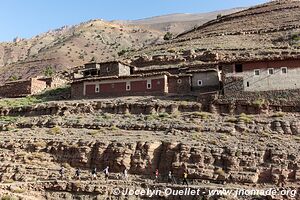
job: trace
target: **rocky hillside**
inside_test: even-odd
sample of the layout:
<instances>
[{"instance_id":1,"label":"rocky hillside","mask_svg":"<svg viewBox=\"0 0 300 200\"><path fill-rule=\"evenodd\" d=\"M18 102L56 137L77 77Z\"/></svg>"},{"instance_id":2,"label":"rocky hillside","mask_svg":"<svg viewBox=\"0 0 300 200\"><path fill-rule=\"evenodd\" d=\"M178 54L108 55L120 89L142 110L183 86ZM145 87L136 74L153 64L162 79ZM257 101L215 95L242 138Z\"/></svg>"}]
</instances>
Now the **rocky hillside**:
<instances>
[{"instance_id":1,"label":"rocky hillside","mask_svg":"<svg viewBox=\"0 0 300 200\"><path fill-rule=\"evenodd\" d=\"M186 31L190 30L203 24L207 22L215 19L219 16L225 15L240 11L246 8L235 8L233 9L223 10L206 13L194 14L173 14L154 17L138 20L128 21L124 23L129 24L138 25L140 26L163 32L170 32L176 35Z\"/></svg>"},{"instance_id":2,"label":"rocky hillside","mask_svg":"<svg viewBox=\"0 0 300 200\"><path fill-rule=\"evenodd\" d=\"M193 52L193 57L196 58L200 56L205 52L210 52L214 54L218 54L218 59L228 60L237 58L241 59L256 58L264 56L298 55L300 51L300 1L296 0L282 0L278 1L272 1L268 3L260 5L238 12L228 15L220 17L192 30L179 35L178 37L168 43L147 48L135 55L139 55L146 61L151 60L154 55L170 56L167 58L172 60L172 56L178 59L188 51Z\"/></svg>"},{"instance_id":3,"label":"rocky hillside","mask_svg":"<svg viewBox=\"0 0 300 200\"><path fill-rule=\"evenodd\" d=\"M8 79L12 76L16 76L26 78L33 75L43 74L43 70L48 66L52 67L57 71L63 71L90 61L103 61L112 60L123 54L124 52L138 49L142 47L156 43L161 40L163 33L153 30L143 28L131 25L123 25L107 22L100 20L94 20L71 27L66 27L43 34L37 36L31 39L23 40L19 39L12 43L0 43L0 82Z\"/></svg>"},{"instance_id":4,"label":"rocky hillside","mask_svg":"<svg viewBox=\"0 0 300 200\"><path fill-rule=\"evenodd\" d=\"M299 193L294 197L287 195L285 199L299 199L300 172L299 167L300 115L296 112L287 113L274 111L269 107L250 105L247 110L256 110L256 114L241 114L243 110L233 109L240 107L232 105L233 112L228 112L221 108L217 110L217 105L211 105L210 112L206 112L204 104L194 102L180 101L169 99L155 99L148 97L141 98L125 98L116 100L110 99L94 101L68 102L53 102L20 108L14 108L8 107L0 109L1 116L0 169L0 197L5 195L28 199L107 199L161 199L156 195L150 198L140 195L134 196L116 195L112 193L113 188L137 188L141 189L154 188L166 189L167 175L171 169L177 183L167 187L184 189L181 184L183 171L188 171L188 177L190 188L202 190L201 196L205 199L214 200L236 199L234 200L282 199L274 196L263 197L255 196L239 196L235 198L216 196L209 197L207 190L220 188L233 189L241 188L262 189L276 188L280 191L281 184ZM98 180L91 181L90 173L93 166L98 169ZM106 166L110 167L109 181L105 181L102 171ZM129 178L127 182L119 176L126 167L129 171ZM162 195L164 199L182 200L182 196ZM75 180L75 171L78 167L81 171L81 180ZM154 181L154 169L159 169L160 175L158 181ZM65 169L65 177L61 178L58 171L63 165ZM184 196L186 200L199 199L199 196ZM219 104L225 108L229 105Z\"/></svg>"},{"instance_id":5,"label":"rocky hillside","mask_svg":"<svg viewBox=\"0 0 300 200\"><path fill-rule=\"evenodd\" d=\"M218 14L227 14L241 9L233 9L201 14L178 14L133 21L118 21L108 22L101 20L94 20L70 27L68 26L39 35L30 39L26 39L17 38L11 43L0 43L0 83L12 78L27 78L31 76L43 75L45 68L50 66L57 71L64 71L91 61L96 61L100 62L115 59L129 51L134 51L144 47L163 42L163 35L168 31L177 34L216 18Z\"/></svg>"}]
</instances>

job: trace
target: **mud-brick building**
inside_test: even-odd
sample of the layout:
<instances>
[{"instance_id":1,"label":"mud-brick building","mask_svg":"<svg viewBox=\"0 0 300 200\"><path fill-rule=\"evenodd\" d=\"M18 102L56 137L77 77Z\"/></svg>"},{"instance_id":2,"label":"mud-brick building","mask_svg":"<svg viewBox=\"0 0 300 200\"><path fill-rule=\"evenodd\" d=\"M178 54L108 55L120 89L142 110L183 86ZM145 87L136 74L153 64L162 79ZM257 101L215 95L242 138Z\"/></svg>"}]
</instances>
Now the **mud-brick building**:
<instances>
[{"instance_id":1,"label":"mud-brick building","mask_svg":"<svg viewBox=\"0 0 300 200\"><path fill-rule=\"evenodd\" d=\"M43 81L46 83L46 87L49 88L56 88L61 87L67 84L68 81L66 79L58 77L40 77L42 78L38 78L38 80Z\"/></svg>"},{"instance_id":2,"label":"mud-brick building","mask_svg":"<svg viewBox=\"0 0 300 200\"><path fill-rule=\"evenodd\" d=\"M151 66L137 68L132 72L135 74L148 73L167 72L175 76L180 75L181 77L185 74L188 75L185 80L192 82L190 83L191 87L189 93L197 94L202 93L212 92L219 91L220 89L221 75L219 70L217 69L219 68L217 64L209 65L205 64L207 65L193 65L183 66L173 65ZM181 80L177 81L181 82Z\"/></svg>"},{"instance_id":3,"label":"mud-brick building","mask_svg":"<svg viewBox=\"0 0 300 200\"><path fill-rule=\"evenodd\" d=\"M133 67L118 61L110 61L112 62L96 63L88 63L83 66L83 69L78 70L74 75L74 79L75 78L91 77L98 76L104 77L111 76L126 76L132 74Z\"/></svg>"},{"instance_id":4,"label":"mud-brick building","mask_svg":"<svg viewBox=\"0 0 300 200\"><path fill-rule=\"evenodd\" d=\"M193 75L191 77L192 92L197 93L205 93L209 92L218 91L220 90L220 85L221 79L219 71L215 69L204 69L200 70L188 70L186 73Z\"/></svg>"},{"instance_id":5,"label":"mud-brick building","mask_svg":"<svg viewBox=\"0 0 300 200\"><path fill-rule=\"evenodd\" d=\"M195 95L208 92L220 90L220 77L217 69L205 69L197 70L186 67L182 67L174 65L166 66L151 66L139 68L120 63L116 62L102 63L90 63L85 65L83 69L77 71L71 84L71 97L74 99L91 98L117 96L151 95Z\"/></svg>"},{"instance_id":6,"label":"mud-brick building","mask_svg":"<svg viewBox=\"0 0 300 200\"><path fill-rule=\"evenodd\" d=\"M241 92L259 92L270 91L287 90L300 89L300 58L284 58L278 59L251 60L245 61L239 61L228 63L222 63L222 80L224 84L224 95L230 95L235 94Z\"/></svg>"},{"instance_id":7,"label":"mud-brick building","mask_svg":"<svg viewBox=\"0 0 300 200\"><path fill-rule=\"evenodd\" d=\"M36 94L44 90L47 86L46 82L38 79L39 78L32 78L28 80L20 80L8 82L1 86L0 87L0 97L5 97L9 98L18 97L22 97L34 94Z\"/></svg>"},{"instance_id":8,"label":"mud-brick building","mask_svg":"<svg viewBox=\"0 0 300 200\"><path fill-rule=\"evenodd\" d=\"M119 96L124 96L147 95L163 95L174 92L178 92L180 87L180 92L188 92L186 90L190 90L190 86L188 81L187 83L185 78L179 84L177 81L178 77L172 76L167 73L158 73L156 74L145 74L124 76L102 77L96 77L74 80L71 85L71 95L73 99L88 98L108 97ZM170 75L173 78L169 79ZM179 87L176 85L181 85ZM187 86L183 85L187 84Z\"/></svg>"}]
</instances>

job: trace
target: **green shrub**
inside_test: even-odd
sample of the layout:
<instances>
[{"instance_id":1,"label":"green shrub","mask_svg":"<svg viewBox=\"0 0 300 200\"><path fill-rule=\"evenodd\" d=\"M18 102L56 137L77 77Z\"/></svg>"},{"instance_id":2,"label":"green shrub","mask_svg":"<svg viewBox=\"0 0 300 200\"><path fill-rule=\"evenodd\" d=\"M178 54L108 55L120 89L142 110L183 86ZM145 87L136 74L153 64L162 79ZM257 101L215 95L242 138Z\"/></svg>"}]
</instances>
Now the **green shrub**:
<instances>
[{"instance_id":1,"label":"green shrub","mask_svg":"<svg viewBox=\"0 0 300 200\"><path fill-rule=\"evenodd\" d=\"M221 168L219 168L214 172L217 174L221 176L225 176L226 175L225 171Z\"/></svg>"},{"instance_id":2,"label":"green shrub","mask_svg":"<svg viewBox=\"0 0 300 200\"><path fill-rule=\"evenodd\" d=\"M273 118L278 117L284 117L285 115L285 113L281 112L276 112L278 113L274 113L271 117L275 117Z\"/></svg>"},{"instance_id":3,"label":"green shrub","mask_svg":"<svg viewBox=\"0 0 300 200\"><path fill-rule=\"evenodd\" d=\"M14 183L14 180L10 179L7 179L2 182L6 184Z\"/></svg>"},{"instance_id":4,"label":"green shrub","mask_svg":"<svg viewBox=\"0 0 300 200\"><path fill-rule=\"evenodd\" d=\"M233 117L226 119L225 122L234 123L235 123L239 120L237 118Z\"/></svg>"},{"instance_id":5,"label":"green shrub","mask_svg":"<svg viewBox=\"0 0 300 200\"><path fill-rule=\"evenodd\" d=\"M246 123L250 123L253 122L253 118L252 117L245 114L246 113L241 113L243 114L240 114L239 119L240 120Z\"/></svg>"},{"instance_id":6,"label":"green shrub","mask_svg":"<svg viewBox=\"0 0 300 200\"><path fill-rule=\"evenodd\" d=\"M260 108L266 103L265 99L258 99L254 101L253 100L252 104Z\"/></svg>"},{"instance_id":7,"label":"green shrub","mask_svg":"<svg viewBox=\"0 0 300 200\"><path fill-rule=\"evenodd\" d=\"M169 32L167 32L164 36L164 40L171 40L173 38L173 34Z\"/></svg>"},{"instance_id":8,"label":"green shrub","mask_svg":"<svg viewBox=\"0 0 300 200\"><path fill-rule=\"evenodd\" d=\"M168 118L170 115L168 113L164 112L163 113L159 113L158 116L160 118Z\"/></svg>"},{"instance_id":9,"label":"green shrub","mask_svg":"<svg viewBox=\"0 0 300 200\"><path fill-rule=\"evenodd\" d=\"M17 200L17 198L13 196L7 195L5 195L1 197L1 200Z\"/></svg>"},{"instance_id":10,"label":"green shrub","mask_svg":"<svg viewBox=\"0 0 300 200\"><path fill-rule=\"evenodd\" d=\"M11 75L9 79L9 81L13 81L20 80L22 78L16 75Z\"/></svg>"},{"instance_id":11,"label":"green shrub","mask_svg":"<svg viewBox=\"0 0 300 200\"><path fill-rule=\"evenodd\" d=\"M110 127L109 126L108 130L115 131L119 130L119 128L115 125L114 125Z\"/></svg>"},{"instance_id":12,"label":"green shrub","mask_svg":"<svg viewBox=\"0 0 300 200\"><path fill-rule=\"evenodd\" d=\"M211 113L203 112L194 112L193 111L192 116L197 117L201 117L199 118L206 119L211 118L212 114Z\"/></svg>"},{"instance_id":13,"label":"green shrub","mask_svg":"<svg viewBox=\"0 0 300 200\"><path fill-rule=\"evenodd\" d=\"M61 134L61 130L59 126L56 126L52 128L48 131L48 134L55 135Z\"/></svg>"},{"instance_id":14,"label":"green shrub","mask_svg":"<svg viewBox=\"0 0 300 200\"><path fill-rule=\"evenodd\" d=\"M44 71L44 76L48 77L52 77L53 76L55 72L54 68L50 67L52 66L47 66Z\"/></svg>"}]
</instances>

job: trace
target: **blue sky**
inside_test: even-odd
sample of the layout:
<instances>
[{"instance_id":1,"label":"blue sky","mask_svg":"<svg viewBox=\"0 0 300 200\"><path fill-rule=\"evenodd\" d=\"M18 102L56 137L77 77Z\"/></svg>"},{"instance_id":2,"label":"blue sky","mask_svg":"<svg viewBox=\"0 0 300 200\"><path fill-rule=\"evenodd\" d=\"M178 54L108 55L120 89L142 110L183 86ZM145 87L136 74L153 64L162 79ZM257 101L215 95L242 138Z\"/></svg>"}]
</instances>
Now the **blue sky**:
<instances>
[{"instance_id":1,"label":"blue sky","mask_svg":"<svg viewBox=\"0 0 300 200\"><path fill-rule=\"evenodd\" d=\"M125 19L139 19L153 16L176 13L200 13L236 7L241 7L254 5L266 2L268 0L182 0L3 0L0 5L0 41L10 41L17 36L24 38L28 38L47 31L53 29L61 27L65 25L72 25L92 19L102 19L106 20Z\"/></svg>"}]
</instances>

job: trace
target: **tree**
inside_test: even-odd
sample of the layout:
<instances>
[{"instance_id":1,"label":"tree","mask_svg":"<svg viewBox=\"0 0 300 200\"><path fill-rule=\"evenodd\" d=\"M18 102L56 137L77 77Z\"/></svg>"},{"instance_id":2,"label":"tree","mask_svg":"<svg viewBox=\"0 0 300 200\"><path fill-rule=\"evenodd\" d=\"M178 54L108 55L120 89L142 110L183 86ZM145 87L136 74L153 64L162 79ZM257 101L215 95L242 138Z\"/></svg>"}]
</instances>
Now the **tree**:
<instances>
[{"instance_id":1,"label":"tree","mask_svg":"<svg viewBox=\"0 0 300 200\"><path fill-rule=\"evenodd\" d=\"M169 32L167 32L164 36L164 40L171 40L173 38L173 34Z\"/></svg>"},{"instance_id":2,"label":"tree","mask_svg":"<svg viewBox=\"0 0 300 200\"><path fill-rule=\"evenodd\" d=\"M21 78L16 75L11 75L9 79L11 81L15 81L20 79Z\"/></svg>"},{"instance_id":3,"label":"tree","mask_svg":"<svg viewBox=\"0 0 300 200\"><path fill-rule=\"evenodd\" d=\"M52 77L53 76L55 71L54 70L51 66L47 66L45 70L44 71L44 76L48 77Z\"/></svg>"},{"instance_id":4,"label":"tree","mask_svg":"<svg viewBox=\"0 0 300 200\"><path fill-rule=\"evenodd\" d=\"M92 57L90 61L91 62L96 62L96 58L94 57Z\"/></svg>"},{"instance_id":5,"label":"tree","mask_svg":"<svg viewBox=\"0 0 300 200\"><path fill-rule=\"evenodd\" d=\"M222 14L218 14L217 17L217 19L220 19L222 16Z\"/></svg>"}]
</instances>

